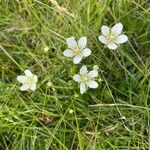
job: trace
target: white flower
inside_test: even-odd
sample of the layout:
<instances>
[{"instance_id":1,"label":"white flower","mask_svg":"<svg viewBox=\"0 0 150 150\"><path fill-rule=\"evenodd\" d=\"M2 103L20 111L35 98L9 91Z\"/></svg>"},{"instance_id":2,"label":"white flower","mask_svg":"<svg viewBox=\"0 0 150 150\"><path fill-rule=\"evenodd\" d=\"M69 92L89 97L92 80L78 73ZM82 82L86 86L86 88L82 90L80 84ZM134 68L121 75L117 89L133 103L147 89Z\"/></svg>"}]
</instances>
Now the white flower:
<instances>
[{"instance_id":1,"label":"white flower","mask_svg":"<svg viewBox=\"0 0 150 150\"><path fill-rule=\"evenodd\" d=\"M37 75L32 74L30 70L28 70L28 69L24 71L25 75L18 76L17 79L19 82L23 84L20 88L21 91L24 91L29 89L33 91L36 89L36 86L38 79Z\"/></svg>"},{"instance_id":2,"label":"white flower","mask_svg":"<svg viewBox=\"0 0 150 150\"><path fill-rule=\"evenodd\" d=\"M112 28L110 28L104 25L101 29L102 35L100 35L98 39L104 44L106 44L109 49L111 49L115 50L119 44L120 44L124 43L128 41L128 37L125 35L121 33L123 28L123 25L120 23L115 24Z\"/></svg>"},{"instance_id":3,"label":"white flower","mask_svg":"<svg viewBox=\"0 0 150 150\"><path fill-rule=\"evenodd\" d=\"M68 49L67 49L63 52L64 56L73 58L73 63L76 64L80 63L81 61L84 57L88 57L91 53L91 50L90 49L86 47L87 43L87 37L82 37L78 40L80 41L76 41L74 37L73 37L66 39L66 42L68 46Z\"/></svg>"},{"instance_id":4,"label":"white flower","mask_svg":"<svg viewBox=\"0 0 150 150\"><path fill-rule=\"evenodd\" d=\"M44 51L47 52L49 51L49 47L47 45L45 48L44 46Z\"/></svg>"},{"instance_id":5,"label":"white flower","mask_svg":"<svg viewBox=\"0 0 150 150\"><path fill-rule=\"evenodd\" d=\"M81 70L80 68L80 73L73 76L74 81L78 82L80 85L80 93L82 94L89 88L87 87L92 88L96 88L98 87L98 83L95 81L94 80L95 77L98 77L98 71L96 70L91 70L89 73L86 66L82 66Z\"/></svg>"},{"instance_id":6,"label":"white flower","mask_svg":"<svg viewBox=\"0 0 150 150\"><path fill-rule=\"evenodd\" d=\"M70 108L69 113L72 114L73 112L72 108L71 110Z\"/></svg>"},{"instance_id":7,"label":"white flower","mask_svg":"<svg viewBox=\"0 0 150 150\"><path fill-rule=\"evenodd\" d=\"M93 70L98 70L99 69L98 65L94 65L93 68Z\"/></svg>"},{"instance_id":8,"label":"white flower","mask_svg":"<svg viewBox=\"0 0 150 150\"><path fill-rule=\"evenodd\" d=\"M50 80L47 84L48 87L52 87L53 84Z\"/></svg>"}]
</instances>

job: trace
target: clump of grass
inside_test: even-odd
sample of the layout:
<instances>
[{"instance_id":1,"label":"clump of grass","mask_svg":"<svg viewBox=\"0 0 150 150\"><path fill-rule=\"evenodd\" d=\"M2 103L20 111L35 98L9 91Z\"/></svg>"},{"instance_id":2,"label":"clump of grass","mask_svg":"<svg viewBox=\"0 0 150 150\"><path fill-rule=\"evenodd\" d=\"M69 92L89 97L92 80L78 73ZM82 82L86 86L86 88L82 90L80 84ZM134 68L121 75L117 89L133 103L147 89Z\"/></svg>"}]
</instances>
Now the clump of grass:
<instances>
[{"instance_id":1,"label":"clump of grass","mask_svg":"<svg viewBox=\"0 0 150 150\"><path fill-rule=\"evenodd\" d=\"M82 149L93 150L108 149L150 149L150 143L149 122L150 108L149 97L150 83L149 42L150 44L149 27L149 5L148 0L143 0L139 1L133 0L99 1L83 0L85 1L69 0L57 1L57 6L47 0L41 1L35 0L34 2L28 1L9 1L0 1L0 66L0 150L12 149L16 150L29 149L33 150L40 149ZM92 55L87 59L84 60L84 64L89 64L88 67L92 69L93 65L98 65L100 77L98 78L99 86L97 90L89 90L85 95L80 95L77 85L72 79L73 75L78 72L79 67L72 64L70 60L63 57L63 52L66 48L65 39L71 36L80 37L84 35L88 37L88 45L92 51ZM112 51L106 48L103 44L99 42L97 37L100 35L100 29L103 24L112 25L118 22L123 22L125 34L129 36L129 43L122 45L116 51ZM19 85L16 80L16 77L21 74L28 67L37 74L39 78L38 86L36 92L23 92L19 91ZM49 46L49 51L44 51L45 46Z\"/></svg>"}]
</instances>

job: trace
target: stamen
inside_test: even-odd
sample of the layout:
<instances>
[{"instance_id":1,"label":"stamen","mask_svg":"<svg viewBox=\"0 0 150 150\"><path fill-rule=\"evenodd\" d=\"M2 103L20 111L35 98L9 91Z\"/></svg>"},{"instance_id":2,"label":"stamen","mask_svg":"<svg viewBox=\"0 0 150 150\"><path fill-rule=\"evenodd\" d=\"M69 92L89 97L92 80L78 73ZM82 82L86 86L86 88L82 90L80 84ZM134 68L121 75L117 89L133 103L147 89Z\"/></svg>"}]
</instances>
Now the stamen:
<instances>
[{"instance_id":1,"label":"stamen","mask_svg":"<svg viewBox=\"0 0 150 150\"><path fill-rule=\"evenodd\" d=\"M33 77L31 77L27 79L27 83L31 85L33 82Z\"/></svg>"},{"instance_id":2,"label":"stamen","mask_svg":"<svg viewBox=\"0 0 150 150\"><path fill-rule=\"evenodd\" d=\"M75 46L77 47L74 47L73 52L74 50L75 55L82 55L82 50L79 46Z\"/></svg>"},{"instance_id":3,"label":"stamen","mask_svg":"<svg viewBox=\"0 0 150 150\"><path fill-rule=\"evenodd\" d=\"M87 82L85 81L89 80L88 75L86 74L84 75L82 75L81 79L83 82Z\"/></svg>"},{"instance_id":4,"label":"stamen","mask_svg":"<svg viewBox=\"0 0 150 150\"><path fill-rule=\"evenodd\" d=\"M115 43L116 36L113 34L109 34L107 37L109 41L113 43L114 41Z\"/></svg>"}]
</instances>

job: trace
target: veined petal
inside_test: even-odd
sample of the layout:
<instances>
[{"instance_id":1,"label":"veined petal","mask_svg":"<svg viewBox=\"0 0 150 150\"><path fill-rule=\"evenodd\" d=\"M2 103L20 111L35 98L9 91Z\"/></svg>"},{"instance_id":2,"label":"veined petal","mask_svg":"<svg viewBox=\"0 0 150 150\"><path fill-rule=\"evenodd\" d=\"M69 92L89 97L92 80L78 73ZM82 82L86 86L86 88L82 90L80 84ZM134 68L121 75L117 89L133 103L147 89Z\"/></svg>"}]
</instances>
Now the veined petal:
<instances>
[{"instance_id":1,"label":"veined petal","mask_svg":"<svg viewBox=\"0 0 150 150\"><path fill-rule=\"evenodd\" d=\"M37 75L34 75L34 82L38 82L38 78Z\"/></svg>"},{"instance_id":2,"label":"veined petal","mask_svg":"<svg viewBox=\"0 0 150 150\"><path fill-rule=\"evenodd\" d=\"M74 52L72 50L68 49L67 49L63 52L64 56L69 57L73 57L74 56Z\"/></svg>"},{"instance_id":3,"label":"veined petal","mask_svg":"<svg viewBox=\"0 0 150 150\"><path fill-rule=\"evenodd\" d=\"M115 36L119 36L117 35L121 34L123 27L124 26L120 23L118 23L114 25L111 30L111 33L115 35Z\"/></svg>"},{"instance_id":4,"label":"veined petal","mask_svg":"<svg viewBox=\"0 0 150 150\"><path fill-rule=\"evenodd\" d=\"M97 70L93 70L89 72L88 75L90 78L98 77L98 71Z\"/></svg>"},{"instance_id":5,"label":"veined petal","mask_svg":"<svg viewBox=\"0 0 150 150\"><path fill-rule=\"evenodd\" d=\"M31 90L34 91L35 91L36 87L36 83L33 83L30 87Z\"/></svg>"},{"instance_id":6,"label":"veined petal","mask_svg":"<svg viewBox=\"0 0 150 150\"><path fill-rule=\"evenodd\" d=\"M80 93L83 94L86 90L86 84L82 82L80 84Z\"/></svg>"},{"instance_id":7,"label":"veined petal","mask_svg":"<svg viewBox=\"0 0 150 150\"><path fill-rule=\"evenodd\" d=\"M80 56L76 55L73 59L73 63L76 64L80 63L81 59L82 61L83 56L78 55Z\"/></svg>"},{"instance_id":8,"label":"veined petal","mask_svg":"<svg viewBox=\"0 0 150 150\"><path fill-rule=\"evenodd\" d=\"M78 74L77 74L73 76L73 80L79 83L81 80L81 76Z\"/></svg>"},{"instance_id":9,"label":"veined petal","mask_svg":"<svg viewBox=\"0 0 150 150\"><path fill-rule=\"evenodd\" d=\"M26 69L24 72L27 77L32 77L32 74L30 70Z\"/></svg>"},{"instance_id":10,"label":"veined petal","mask_svg":"<svg viewBox=\"0 0 150 150\"><path fill-rule=\"evenodd\" d=\"M20 88L21 91L24 91L29 89L30 87L30 85L28 84L23 84Z\"/></svg>"},{"instance_id":11,"label":"veined petal","mask_svg":"<svg viewBox=\"0 0 150 150\"><path fill-rule=\"evenodd\" d=\"M105 25L101 27L101 31L103 35L108 36L106 35L110 34L110 28L107 26Z\"/></svg>"},{"instance_id":12,"label":"veined petal","mask_svg":"<svg viewBox=\"0 0 150 150\"><path fill-rule=\"evenodd\" d=\"M88 70L87 72L87 67L86 66L82 66L80 70L80 75L87 74Z\"/></svg>"},{"instance_id":13,"label":"veined petal","mask_svg":"<svg viewBox=\"0 0 150 150\"><path fill-rule=\"evenodd\" d=\"M83 48L83 56L85 57L89 57L87 56L91 55L91 50L89 48L85 48L84 50Z\"/></svg>"},{"instance_id":14,"label":"veined petal","mask_svg":"<svg viewBox=\"0 0 150 150\"><path fill-rule=\"evenodd\" d=\"M22 83L23 84L27 81L27 77L25 76L18 76L17 78L18 82Z\"/></svg>"},{"instance_id":15,"label":"veined petal","mask_svg":"<svg viewBox=\"0 0 150 150\"><path fill-rule=\"evenodd\" d=\"M68 38L67 37L66 42L69 48L73 49L73 48L77 46L77 43L74 37L70 37L72 38Z\"/></svg>"},{"instance_id":16,"label":"veined petal","mask_svg":"<svg viewBox=\"0 0 150 150\"><path fill-rule=\"evenodd\" d=\"M114 43L109 43L107 46L108 48L113 50L117 49L117 45Z\"/></svg>"},{"instance_id":17,"label":"veined petal","mask_svg":"<svg viewBox=\"0 0 150 150\"><path fill-rule=\"evenodd\" d=\"M102 35L101 35L97 38L104 44L108 44L109 43L106 37Z\"/></svg>"},{"instance_id":18,"label":"veined petal","mask_svg":"<svg viewBox=\"0 0 150 150\"><path fill-rule=\"evenodd\" d=\"M115 42L118 44L120 44L124 43L128 41L128 37L126 35L122 34L123 35L120 35L117 37Z\"/></svg>"},{"instance_id":19,"label":"veined petal","mask_svg":"<svg viewBox=\"0 0 150 150\"><path fill-rule=\"evenodd\" d=\"M86 47L87 43L87 37L81 37L78 42L78 46L82 49Z\"/></svg>"},{"instance_id":20,"label":"veined petal","mask_svg":"<svg viewBox=\"0 0 150 150\"><path fill-rule=\"evenodd\" d=\"M87 87L93 88L97 88L98 87L98 83L97 82L93 80L89 80L86 84L89 86Z\"/></svg>"}]
</instances>

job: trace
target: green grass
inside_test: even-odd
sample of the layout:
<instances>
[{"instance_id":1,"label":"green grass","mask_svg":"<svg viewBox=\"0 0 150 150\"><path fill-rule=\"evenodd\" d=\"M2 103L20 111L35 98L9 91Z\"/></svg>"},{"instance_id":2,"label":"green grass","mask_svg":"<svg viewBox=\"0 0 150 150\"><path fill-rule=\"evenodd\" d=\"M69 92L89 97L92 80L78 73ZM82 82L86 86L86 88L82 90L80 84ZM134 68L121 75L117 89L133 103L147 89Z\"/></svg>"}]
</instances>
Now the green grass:
<instances>
[{"instance_id":1,"label":"green grass","mask_svg":"<svg viewBox=\"0 0 150 150\"><path fill-rule=\"evenodd\" d=\"M138 150L146 150L150 149L150 99L149 95L150 91L150 13L150 5L148 0L58 0L58 5L50 0L20 0L0 0L0 150L92 150L115 150L119 149ZM108 50L98 39L101 26L105 24L111 26L120 21L124 26L124 32L129 38L129 42L120 46L116 51ZM92 51L92 55L84 59L80 65L73 65L72 61L64 57L62 53L67 47L64 39L72 36L79 37L84 36L88 36L88 46ZM83 64L87 65L90 70L95 65L99 65L98 89L93 90L89 90L86 94L80 95L78 84L72 80L72 76L77 73ZM34 73L38 75L39 79L37 90L34 92L23 92L19 91L20 84L16 81L16 77L21 74L28 68ZM44 46L50 46L50 51L44 52ZM47 125L43 120L47 118L51 119ZM50 88L46 83L52 82ZM68 112L72 109L73 113Z\"/></svg>"}]
</instances>

